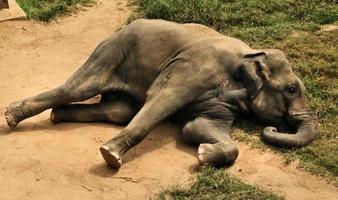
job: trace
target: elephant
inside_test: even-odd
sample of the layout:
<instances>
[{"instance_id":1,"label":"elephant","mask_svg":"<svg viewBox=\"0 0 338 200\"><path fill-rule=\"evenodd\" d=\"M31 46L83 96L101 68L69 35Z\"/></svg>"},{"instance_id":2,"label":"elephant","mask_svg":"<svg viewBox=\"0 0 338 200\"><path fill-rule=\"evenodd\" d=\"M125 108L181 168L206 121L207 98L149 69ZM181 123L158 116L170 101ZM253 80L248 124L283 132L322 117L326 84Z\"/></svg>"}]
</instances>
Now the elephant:
<instances>
[{"instance_id":1,"label":"elephant","mask_svg":"<svg viewBox=\"0 0 338 200\"><path fill-rule=\"evenodd\" d=\"M122 164L122 157L130 149L142 141L156 125L168 119L182 124L182 139L189 144L198 146L197 157L200 164L220 167L233 164L240 152L230 136L232 126L239 117L250 117L267 126L261 134L263 141L276 146L288 148L305 146L316 138L315 117L305 100L305 87L301 80L295 75L284 53L277 49L253 49L241 40L226 36L206 26L192 23L183 24L162 20L137 19L100 43L85 62L63 85L29 98L9 104L6 108L5 118L9 126L13 128L21 121L51 108L50 120L55 123L64 122L92 122L101 121L126 125L115 137L106 142L100 147L100 151L107 164L114 168L120 168ZM92 104L85 104L80 102L101 94L100 102Z\"/></svg>"}]
</instances>

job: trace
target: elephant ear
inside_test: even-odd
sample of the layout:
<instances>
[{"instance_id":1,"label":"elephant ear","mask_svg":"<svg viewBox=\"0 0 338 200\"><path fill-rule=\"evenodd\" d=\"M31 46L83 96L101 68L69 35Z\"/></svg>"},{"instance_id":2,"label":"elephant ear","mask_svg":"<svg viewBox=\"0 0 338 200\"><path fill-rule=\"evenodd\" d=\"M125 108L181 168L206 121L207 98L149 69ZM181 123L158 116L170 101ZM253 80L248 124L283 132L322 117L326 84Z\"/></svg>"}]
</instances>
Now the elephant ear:
<instances>
[{"instance_id":1,"label":"elephant ear","mask_svg":"<svg viewBox=\"0 0 338 200\"><path fill-rule=\"evenodd\" d=\"M243 86L247 89L250 99L254 99L258 94L261 90L263 88L264 82L268 80L270 72L264 61L266 60L266 53L264 52L255 52L257 53L247 54L243 57L243 61L240 66L238 70L237 76L239 80L243 82Z\"/></svg>"}]
</instances>

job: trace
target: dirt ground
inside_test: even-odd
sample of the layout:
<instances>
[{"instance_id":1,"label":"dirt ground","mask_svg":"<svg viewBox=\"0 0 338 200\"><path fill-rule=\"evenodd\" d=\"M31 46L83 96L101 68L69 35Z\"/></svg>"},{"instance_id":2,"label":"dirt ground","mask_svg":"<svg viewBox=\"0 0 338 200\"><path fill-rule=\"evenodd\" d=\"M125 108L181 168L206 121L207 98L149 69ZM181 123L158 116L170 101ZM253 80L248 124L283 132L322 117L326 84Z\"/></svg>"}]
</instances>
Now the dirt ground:
<instances>
[{"instance_id":1,"label":"dirt ground","mask_svg":"<svg viewBox=\"0 0 338 200\"><path fill-rule=\"evenodd\" d=\"M139 145L130 151L124 158L124 164L118 172L106 166L98 150L102 143L117 134L122 127L102 123L80 124L70 123L53 125L48 119L50 111L46 111L37 116L24 121L17 128L10 130L5 123L4 118L0 116L0 200L21 199L143 199L151 197L167 186L178 184L187 185L196 173L195 169L197 165L196 148L183 144L180 138L180 127L169 123L164 123L157 128ZM63 83L86 59L98 43L111 34L126 20L130 13L126 1L120 0L99 0L97 5L62 18L48 24L43 24L31 21L19 20L0 22L0 106L5 106L9 103L53 88ZM240 155L237 161L230 169L231 173L239 177L246 182L257 185L282 195L289 199L338 199L338 189L322 180L298 169L295 165L285 166L281 157L268 152L263 153L252 149L240 143Z\"/></svg>"}]
</instances>

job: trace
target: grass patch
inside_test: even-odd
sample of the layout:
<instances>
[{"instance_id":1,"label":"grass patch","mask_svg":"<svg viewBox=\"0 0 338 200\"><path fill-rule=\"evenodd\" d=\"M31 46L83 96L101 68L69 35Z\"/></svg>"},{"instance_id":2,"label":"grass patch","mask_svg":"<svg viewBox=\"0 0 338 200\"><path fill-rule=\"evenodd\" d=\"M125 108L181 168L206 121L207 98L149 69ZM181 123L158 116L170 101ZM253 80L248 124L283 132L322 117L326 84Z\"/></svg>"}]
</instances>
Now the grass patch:
<instances>
[{"instance_id":1,"label":"grass patch","mask_svg":"<svg viewBox=\"0 0 338 200\"><path fill-rule=\"evenodd\" d=\"M94 0L16 0L17 2L26 14L28 18L34 19L36 20L48 22L58 16L63 15L70 12L71 9L78 5L86 6L91 4Z\"/></svg>"},{"instance_id":2,"label":"grass patch","mask_svg":"<svg viewBox=\"0 0 338 200\"><path fill-rule=\"evenodd\" d=\"M198 23L210 26L223 33L240 38L249 43L255 46L266 45L285 38L291 33L298 30L305 31L312 31L319 30L321 24L326 24L335 22L338 18L338 6L332 0L305 0L303 1L295 0L204 0L130 0L137 5L136 12L132 19L141 17L155 19L164 19L174 21L181 23Z\"/></svg>"},{"instance_id":3,"label":"grass patch","mask_svg":"<svg viewBox=\"0 0 338 200\"><path fill-rule=\"evenodd\" d=\"M272 193L264 191L256 187L246 184L242 182L236 178L231 176L224 170L217 170L211 167L204 167L198 175L196 180L191 187L187 189L177 186L162 192L159 196L159 199L163 200L168 199L187 200L191 199L193 200L197 199L206 200L212 199L227 200L242 200L246 199L257 200L279 200L283 199L283 198Z\"/></svg>"},{"instance_id":4,"label":"grass patch","mask_svg":"<svg viewBox=\"0 0 338 200\"><path fill-rule=\"evenodd\" d=\"M296 72L302 79L307 87L308 95L308 101L316 114L318 118L318 128L320 132L320 139L316 140L310 145L306 147L289 151L285 151L286 155L300 160L302 165L307 169L313 172L323 175L328 175L336 179L337 184L338 182L338 132L335 126L338 119L338 57L338 30L334 30L336 31L308 33L298 37L290 37L277 45L277 47L285 51L292 62L295 66L294 68Z\"/></svg>"},{"instance_id":5,"label":"grass patch","mask_svg":"<svg viewBox=\"0 0 338 200\"><path fill-rule=\"evenodd\" d=\"M284 155L287 162L297 159L306 170L329 178L338 182L338 132L335 126L338 119L338 69L338 31L320 32L321 25L334 23L338 21L338 4L331 0L207 0L130 0L137 7L129 21L139 18L157 18L174 21L181 23L198 23L207 25L227 35L241 39L249 44L254 48L279 48L287 54L295 71L307 87L307 97L310 105L316 114L321 137L308 146L298 149L274 149ZM259 136L262 128L248 123L237 125L245 131L235 131L234 136L239 140L252 144L256 147L263 149L267 146L260 141Z\"/></svg>"}]
</instances>

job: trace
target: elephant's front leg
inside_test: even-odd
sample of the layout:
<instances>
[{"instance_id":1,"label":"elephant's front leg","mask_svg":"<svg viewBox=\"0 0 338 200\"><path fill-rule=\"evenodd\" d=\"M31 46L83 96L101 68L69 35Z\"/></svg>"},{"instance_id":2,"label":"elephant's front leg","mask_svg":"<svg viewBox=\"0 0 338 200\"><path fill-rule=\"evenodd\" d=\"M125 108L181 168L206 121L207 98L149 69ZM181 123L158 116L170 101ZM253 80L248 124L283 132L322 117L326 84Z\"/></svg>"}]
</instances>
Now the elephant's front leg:
<instances>
[{"instance_id":1,"label":"elephant's front leg","mask_svg":"<svg viewBox=\"0 0 338 200\"><path fill-rule=\"evenodd\" d=\"M191 144L199 145L198 152L198 161L202 164L209 164L216 167L224 166L233 163L236 159L238 155L238 149L232 140L229 135L230 129L232 122L225 122L218 120L203 117L199 117L192 121L187 123L183 128L183 140Z\"/></svg>"},{"instance_id":2,"label":"elephant's front leg","mask_svg":"<svg viewBox=\"0 0 338 200\"><path fill-rule=\"evenodd\" d=\"M205 88L200 87L200 82L202 82L199 78L191 77L192 70L193 68L187 63L176 62L166 71L162 72L158 78L155 81L147 93L148 97L145 103L141 109L127 126L114 138L105 143L100 149L103 157L108 164L113 167L118 168L121 166L122 162L121 156L126 153L129 149L142 141L145 137L156 125L181 108L195 99L199 95L204 92Z\"/></svg>"},{"instance_id":3,"label":"elephant's front leg","mask_svg":"<svg viewBox=\"0 0 338 200\"><path fill-rule=\"evenodd\" d=\"M189 98L185 95L189 95L183 90L177 90L176 91L174 87L173 90L169 89L165 89L164 91L160 91L157 95L147 101L142 108L138 113L126 127L115 137L104 144L100 149L102 155L106 162L111 166L115 168L119 168L122 164L122 155L126 153L129 149L142 141L145 137L155 126L166 118L171 114L186 104Z\"/></svg>"}]
</instances>

